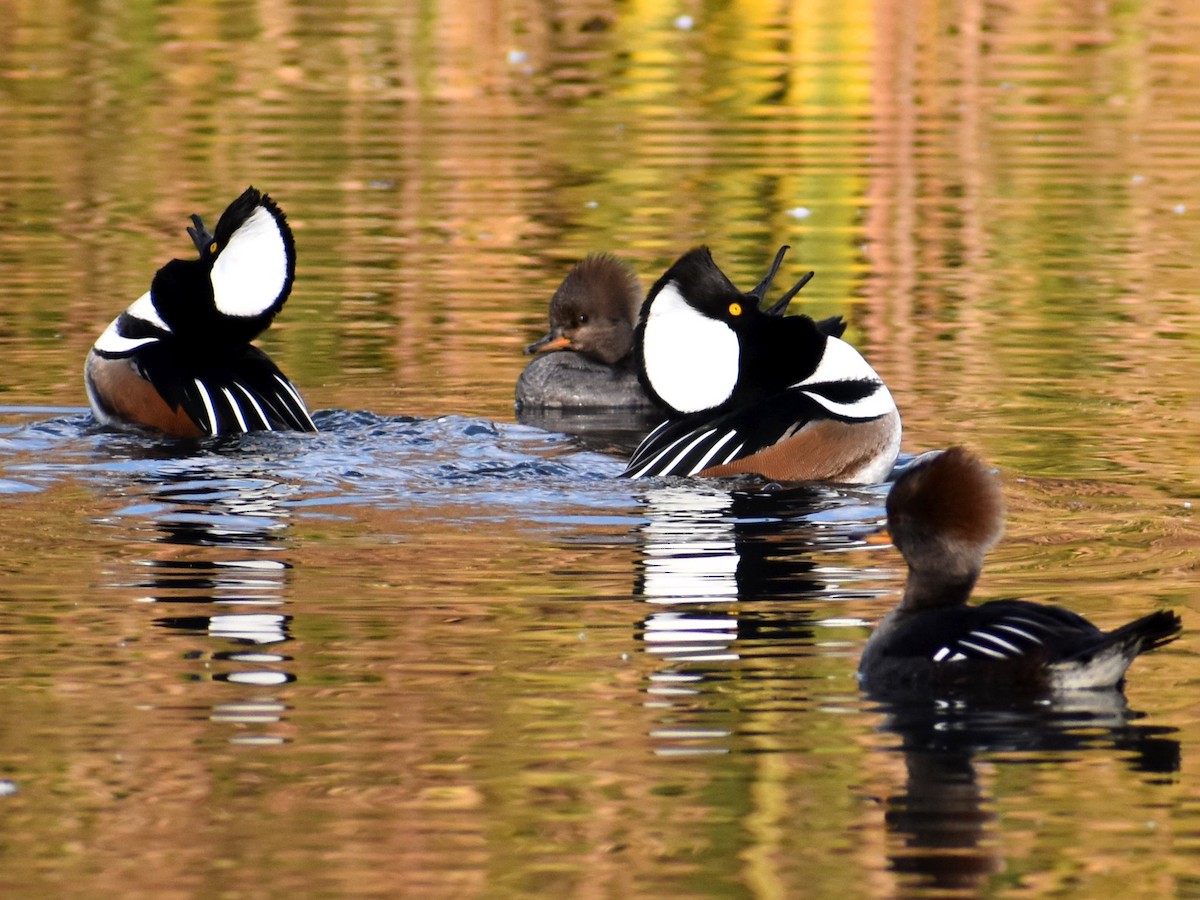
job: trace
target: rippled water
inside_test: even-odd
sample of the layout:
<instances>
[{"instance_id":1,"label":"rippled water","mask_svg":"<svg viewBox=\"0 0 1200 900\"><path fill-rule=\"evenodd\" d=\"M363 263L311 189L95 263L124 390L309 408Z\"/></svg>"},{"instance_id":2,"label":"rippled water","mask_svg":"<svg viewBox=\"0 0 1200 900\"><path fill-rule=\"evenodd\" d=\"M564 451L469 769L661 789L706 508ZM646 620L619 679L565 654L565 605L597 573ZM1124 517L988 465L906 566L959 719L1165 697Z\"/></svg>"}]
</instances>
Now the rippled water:
<instances>
[{"instance_id":1,"label":"rippled water","mask_svg":"<svg viewBox=\"0 0 1200 900\"><path fill-rule=\"evenodd\" d=\"M1195 634L1200 464L1200 87L1199 20L1189 4L901 3L669 5L581 1L550 4L407 4L9 5L0 20L0 692L0 888L5 896L906 896L1190 896L1200 892ZM859 693L853 673L869 628L898 600L899 555L875 539L887 486L842 490L727 482L628 482L615 477L646 423L619 417L516 420L511 402L523 346L544 330L547 299L572 262L593 249L619 252L651 283L682 250L704 241L737 284L755 284L779 244L793 245L786 271L817 270L800 304L815 315L840 314L903 410L906 455L964 440L1000 466L1010 507L1007 538L991 555L978 594L1063 603L1109 627L1159 606L1184 614L1184 639L1135 665L1125 693L1029 707L884 707ZM86 412L80 372L87 347L168 257L188 252L187 214L213 216L250 183L270 192L290 215L300 255L295 293L263 343L316 408L320 435L259 435L192 446L97 431Z\"/></svg>"}]
</instances>

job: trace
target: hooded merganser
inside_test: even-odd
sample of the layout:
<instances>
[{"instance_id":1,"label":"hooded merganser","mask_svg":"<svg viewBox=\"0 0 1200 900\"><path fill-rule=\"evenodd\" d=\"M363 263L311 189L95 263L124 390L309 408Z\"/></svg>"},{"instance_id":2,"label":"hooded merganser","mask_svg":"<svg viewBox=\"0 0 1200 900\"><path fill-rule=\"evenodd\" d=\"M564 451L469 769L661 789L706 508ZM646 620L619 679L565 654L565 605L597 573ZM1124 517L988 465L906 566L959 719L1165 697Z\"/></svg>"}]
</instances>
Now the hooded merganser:
<instances>
[{"instance_id":1,"label":"hooded merganser","mask_svg":"<svg viewBox=\"0 0 1200 900\"><path fill-rule=\"evenodd\" d=\"M85 362L85 383L92 411L102 424L123 428L148 429L183 438L267 430L317 430L297 390L264 352L248 343L266 329L289 296L295 273L295 244L284 214L268 196L250 187L223 212L213 233L209 233L198 215L187 229L199 253L199 259L170 261L156 273L150 289L116 318L95 342Z\"/></svg>"},{"instance_id":2,"label":"hooded merganser","mask_svg":"<svg viewBox=\"0 0 1200 900\"><path fill-rule=\"evenodd\" d=\"M527 355L563 349L572 353L547 353L534 359L521 374L516 387L517 407L573 408L647 408L653 405L641 388L632 359L633 333L643 296L638 275L624 263L607 252L590 255L574 266L554 293L549 308L550 331L525 349Z\"/></svg>"},{"instance_id":3,"label":"hooded merganser","mask_svg":"<svg viewBox=\"0 0 1200 900\"><path fill-rule=\"evenodd\" d=\"M896 481L887 500L888 529L909 568L901 604L884 618L865 646L858 672L861 683L872 691L950 691L997 687L1038 692L1079 689L1105 689L1119 686L1133 658L1174 640L1181 628L1180 618L1172 611L1157 611L1106 633L1079 615L1064 608L1017 600L997 600L973 607L966 604L987 552L1003 531L1004 505L997 479L979 458L960 446L916 460Z\"/></svg>"},{"instance_id":4,"label":"hooded merganser","mask_svg":"<svg viewBox=\"0 0 1200 900\"><path fill-rule=\"evenodd\" d=\"M839 338L846 326L838 316L818 323L806 315L783 317L788 301L812 278L810 272L777 303L763 310L759 304L786 252L782 247L764 281L750 293L740 292L717 267L706 247L695 248L680 258L653 286L643 306L635 333L640 378L649 395L667 409L671 416L645 438L630 460L624 474L629 477L684 475L719 476L750 473L776 480L868 483L880 481L890 472L899 451L901 423L893 398L881 379L856 350Z\"/></svg>"}]
</instances>

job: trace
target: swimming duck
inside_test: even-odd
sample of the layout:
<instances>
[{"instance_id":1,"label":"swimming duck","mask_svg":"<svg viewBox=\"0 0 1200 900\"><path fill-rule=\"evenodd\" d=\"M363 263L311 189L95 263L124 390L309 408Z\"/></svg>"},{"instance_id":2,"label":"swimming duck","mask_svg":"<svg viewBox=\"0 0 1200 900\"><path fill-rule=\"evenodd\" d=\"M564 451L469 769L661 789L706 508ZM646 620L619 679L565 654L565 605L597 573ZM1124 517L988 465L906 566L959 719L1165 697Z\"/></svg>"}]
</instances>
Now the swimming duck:
<instances>
[{"instance_id":1,"label":"swimming duck","mask_svg":"<svg viewBox=\"0 0 1200 900\"><path fill-rule=\"evenodd\" d=\"M212 234L196 214L187 230L199 254L199 259L172 259L155 274L149 291L136 300L108 326L92 347L85 362L85 385L94 416L104 425L129 429L147 429L182 438L267 430L317 430L297 390L264 352L248 343L266 329L289 296L295 273L295 242L282 210L266 195L251 187L226 208Z\"/></svg>"},{"instance_id":2,"label":"swimming duck","mask_svg":"<svg viewBox=\"0 0 1200 900\"><path fill-rule=\"evenodd\" d=\"M740 292L717 267L707 247L696 248L683 255L654 285L642 307L635 335L640 378L649 396L669 411L669 417L646 437L627 463L626 477L681 475L721 476L750 473L781 481L879 482L890 472L899 450L902 423L893 398L878 375L855 349L839 338L846 327L839 316L818 323L806 315L782 316L788 302L812 276L810 272L776 304L760 310L760 301L787 251L782 247L764 281L750 293Z\"/></svg>"},{"instance_id":3,"label":"swimming duck","mask_svg":"<svg viewBox=\"0 0 1200 900\"><path fill-rule=\"evenodd\" d=\"M1106 633L1079 615L1064 608L1017 600L998 600L971 607L966 603L982 568L983 556L1002 534L1005 508L997 479L978 457L960 446L918 459L896 481L887 500L888 531L909 567L901 604L883 619L864 649L858 672L861 683L871 691L952 691L993 687L1018 688L1039 692L1080 689L1105 689L1119 686L1133 658L1174 640L1181 628L1180 618L1172 611L1157 611Z\"/></svg>"},{"instance_id":4,"label":"swimming duck","mask_svg":"<svg viewBox=\"0 0 1200 900\"><path fill-rule=\"evenodd\" d=\"M517 408L648 408L653 405L641 388L632 359L633 331L643 297L639 278L625 263L608 253L591 254L573 267L552 296L549 313L550 331L525 349L526 354L544 353L533 360L522 373L516 387ZM573 351L568 353L545 352L558 350Z\"/></svg>"}]
</instances>

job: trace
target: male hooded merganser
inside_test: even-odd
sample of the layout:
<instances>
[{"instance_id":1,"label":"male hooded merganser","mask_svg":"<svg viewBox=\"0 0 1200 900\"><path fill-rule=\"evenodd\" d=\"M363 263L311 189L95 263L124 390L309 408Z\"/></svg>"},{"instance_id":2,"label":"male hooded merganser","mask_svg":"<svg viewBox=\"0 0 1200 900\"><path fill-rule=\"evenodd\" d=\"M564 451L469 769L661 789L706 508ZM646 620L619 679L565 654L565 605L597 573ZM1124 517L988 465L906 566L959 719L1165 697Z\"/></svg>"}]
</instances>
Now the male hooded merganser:
<instances>
[{"instance_id":1,"label":"male hooded merganser","mask_svg":"<svg viewBox=\"0 0 1200 900\"><path fill-rule=\"evenodd\" d=\"M751 473L776 480L868 483L880 481L890 472L899 451L901 423L893 398L881 379L856 350L839 338L846 327L839 317L817 322L805 315L783 317L785 306L813 274L809 274L767 310L758 306L787 248L783 247L764 281L750 293L740 292L717 267L706 247L695 248L680 258L655 284L643 305L635 334L640 376L648 394L670 412L669 418L647 436L630 460L624 474L629 477L676 475L718 476Z\"/></svg>"},{"instance_id":2,"label":"male hooded merganser","mask_svg":"<svg viewBox=\"0 0 1200 900\"><path fill-rule=\"evenodd\" d=\"M640 281L631 268L609 253L591 254L572 268L552 297L549 310L550 330L546 335L526 348L527 355L563 349L572 353L545 353L532 361L519 378L516 389L517 407L570 408L574 407L619 408L647 408L653 405L641 388L632 359L633 333L643 296Z\"/></svg>"},{"instance_id":3,"label":"male hooded merganser","mask_svg":"<svg viewBox=\"0 0 1200 900\"><path fill-rule=\"evenodd\" d=\"M1118 686L1133 658L1174 640L1181 628L1180 618L1172 611L1158 611L1105 633L1079 615L1064 608L1017 600L997 600L973 607L966 604L987 552L1003 531L1004 505L997 479L978 457L959 446L914 462L896 481L887 500L888 531L909 567L901 604L883 619L864 649L858 672L862 685L873 691L959 691L995 687L1041 693L1054 690L1105 689Z\"/></svg>"},{"instance_id":4,"label":"male hooded merganser","mask_svg":"<svg viewBox=\"0 0 1200 900\"><path fill-rule=\"evenodd\" d=\"M288 297L294 280L295 252L293 237L282 210L266 195L250 187L220 216L215 233L209 233L198 215L187 230L200 254L198 259L170 261L155 274L151 287L108 326L92 347L85 364L85 385L94 415L104 425L138 429L147 428L183 439L264 430L317 430L297 390L267 356L249 342L267 328Z\"/></svg>"}]
</instances>

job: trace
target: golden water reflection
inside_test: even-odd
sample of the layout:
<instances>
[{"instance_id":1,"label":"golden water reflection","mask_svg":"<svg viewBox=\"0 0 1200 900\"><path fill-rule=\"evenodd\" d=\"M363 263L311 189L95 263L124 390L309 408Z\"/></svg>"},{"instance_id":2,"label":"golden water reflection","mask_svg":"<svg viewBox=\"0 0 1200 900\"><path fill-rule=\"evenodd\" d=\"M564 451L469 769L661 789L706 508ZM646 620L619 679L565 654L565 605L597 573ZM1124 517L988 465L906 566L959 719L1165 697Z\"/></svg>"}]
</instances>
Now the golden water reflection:
<instances>
[{"instance_id":1,"label":"golden water reflection","mask_svg":"<svg viewBox=\"0 0 1200 900\"><path fill-rule=\"evenodd\" d=\"M602 248L629 258L648 285L686 247L707 241L735 283L753 284L776 246L792 244L789 266L817 271L801 307L849 319L849 336L888 381L902 409L910 452L966 440L1002 468L1011 508L1008 536L991 557L980 594L1066 603L1107 626L1168 604L1195 619L1200 385L1198 17L1182 0L1116 4L909 2L672 4L563 0L546 5L354 3L65 4L0 8L0 467L0 804L6 896L96 891L133 896L267 894L473 896L879 896L962 893L1185 895L1200 885L1196 790L1188 781L1199 736L1190 637L1136 665L1117 717L1021 724L1037 741L941 749L860 695L852 673L866 631L897 599L898 557L862 542L867 513L850 522L715 486L606 488L604 464L574 462L548 481L487 475L571 454L480 425L474 440L507 456L430 462L460 428L370 431L335 417L326 444L218 454L209 469L186 451L99 439L78 422L86 348L168 257L186 252L187 215L213 215L249 183L271 192L290 216L300 253L295 293L263 343L317 408L510 423L521 348L544 330L547 300L573 261ZM942 822L962 879L936 880ZM623 438L605 432L589 447L611 454Z\"/></svg>"}]
</instances>

